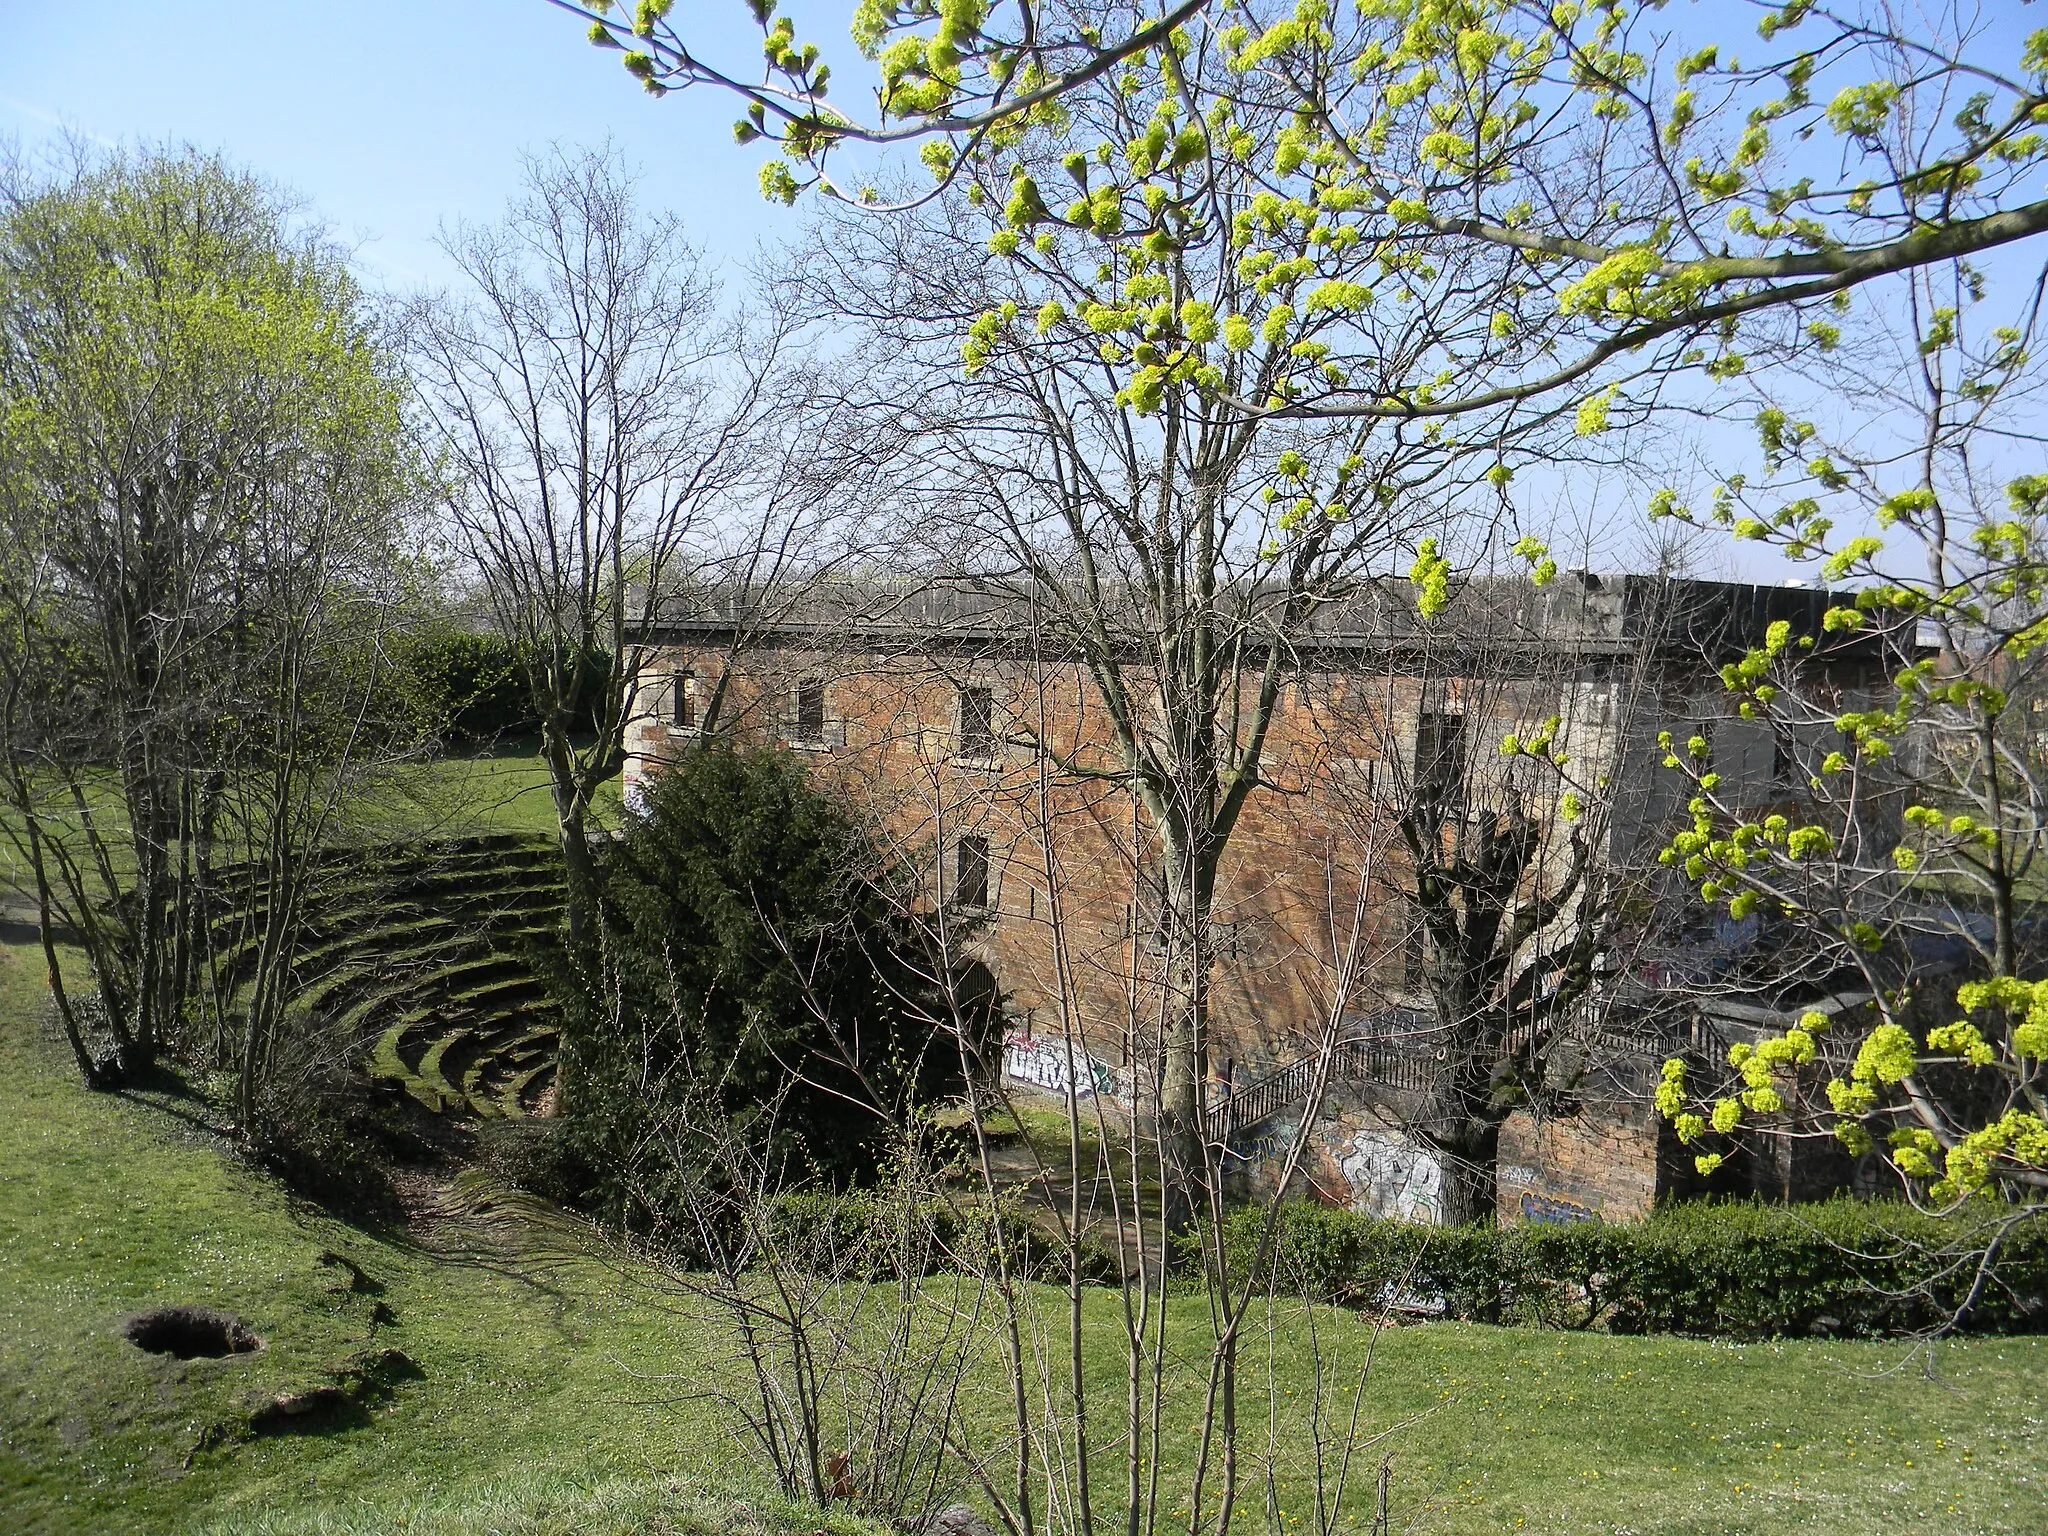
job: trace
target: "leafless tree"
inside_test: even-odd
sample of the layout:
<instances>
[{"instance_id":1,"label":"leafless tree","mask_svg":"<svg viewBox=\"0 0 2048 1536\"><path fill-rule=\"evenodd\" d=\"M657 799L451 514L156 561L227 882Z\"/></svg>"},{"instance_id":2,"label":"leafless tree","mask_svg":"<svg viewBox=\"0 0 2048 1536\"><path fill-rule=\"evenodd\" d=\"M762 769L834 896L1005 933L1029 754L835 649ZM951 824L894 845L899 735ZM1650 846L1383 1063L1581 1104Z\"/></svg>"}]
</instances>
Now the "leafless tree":
<instances>
[{"instance_id":1,"label":"leafless tree","mask_svg":"<svg viewBox=\"0 0 2048 1536\"><path fill-rule=\"evenodd\" d=\"M1266 1257L1281 1218L1278 1190L1298 1186L1307 1140L1284 1151L1250 1258L1223 1238L1220 1197L1191 1231L1185 1198L1160 1177L1175 1151L1148 1076L1178 1015L1181 978L1135 942L1128 920L1107 937L1096 930L1104 911L1156 915L1143 806L1124 783L1071 775L1075 673L1069 648L1049 627L991 632L984 609L946 635L927 629L937 597L913 601L893 582L874 593L838 592L777 638L782 655L754 654L741 684L774 692L782 671L835 671L846 733L815 758L814 784L864 810L883 864L922 876L889 883L898 932L915 936L914 1007L936 1040L957 1053L969 1093L959 1106L907 1103L873 1091L860 1098L910 1146L931 1142L935 1107L965 1143L956 1166L930 1190L960 1225L927 1286L925 1340L971 1315L960 1341L1002 1367L978 1396L970 1374L944 1395L948 1476L977 1490L1012 1531L1154 1530L1227 1528L1256 1475L1311 1479L1333 1523L1358 1450L1379 1434L1357 1429L1363 1381L1318 1379L1308 1467L1291 1438L1296 1412L1255 1349L1265 1330L1301 1328L1308 1300L1276 1294ZM762 1270L713 1290L722 1310L841 1357L841 1328L807 1301L839 1256L799 1253L764 1236L749 1248ZM1003 928L1024 922L1043 938L1032 975L1005 975L1043 1011L1043 1049L1065 1064L1049 1094L1021 1091L987 1025L986 967ZM1327 1009L1300 1031L1315 1063L1305 1095L1312 1116L1331 1082L1338 1042L1363 986L1377 887L1370 867L1354 873L1352 905L1340 915ZM1001 676L995 735L952 714L960 678ZM823 996L809 1000L822 1051L851 1068L861 1047ZM1169 1298L1174 1276L1199 1272L1208 1283L1207 1332ZM842 1384L804 1382L781 1366L764 1403L798 1403ZM740 741L776 740L782 721L756 712L734 731ZM799 978L809 940L788 933L780 946ZM1221 1139L1205 1117L1202 1156L1221 1167ZM865 610L897 641L893 650L851 617ZM1097 1377L1104 1351L1122 1367L1107 1391ZM1137 828L1104 846L1103 820ZM1104 975L1121 994L1121 1006L1103 1010ZM1135 1042L1129 1071L1104 1064ZM928 1362L913 1351L907 1369L923 1380ZM773 1212L740 1222L770 1233ZM789 1345L776 1357L801 1362L810 1351ZM979 857L955 861L964 835ZM784 1262L813 1279L777 1278Z\"/></svg>"},{"instance_id":2,"label":"leafless tree","mask_svg":"<svg viewBox=\"0 0 2048 1536\"><path fill-rule=\"evenodd\" d=\"M779 404L774 392L784 333L755 331L721 311L719 291L675 218L644 211L616 152L556 149L528 161L526 185L498 226L456 229L444 245L464 277L461 295L419 306L414 347L422 388L451 467L449 498L457 540L477 572L495 622L514 647L540 730L565 861L570 931L580 935L588 920L593 863L589 844L593 799L623 768L627 724L637 715L648 624L664 603L702 581L751 496L764 492L758 435ZM763 537L741 540L758 582L812 553L797 546L809 501L794 519L783 506Z\"/></svg>"},{"instance_id":3,"label":"leafless tree","mask_svg":"<svg viewBox=\"0 0 2048 1536\"><path fill-rule=\"evenodd\" d=\"M949 197L898 221L838 217L792 267L785 286L801 312L858 323L875 338L860 390L849 395L899 432L898 494L909 514L911 565L971 576L1046 641L1079 659L1107 738L1073 754L1043 742L1065 777L1128 789L1143 809L1155 922L1176 984L1158 1091L1184 1217L1201 1208L1207 1184L1199 1124L1214 943L1210 910L1219 870L1248 800L1260 789L1264 754L1296 643L1322 608L1412 557L1417 537L1464 509L1483 544L1503 510L1504 464L1554 427L1544 418L1494 420L1483 451L1452 450L1437 431L1363 423L1293 423L1231 410L1216 393L1264 395L1294 360L1292 344L1245 327L1208 367L1140 341L1159 376L1141 388L1119 374L1125 348L1094 333L1105 311L1190 315L1199 329L1264 303L1260 270L1192 240L1096 266L1099 253L1050 235L1020 248L982 208L1006 195L993 167L978 198ZM1140 135L1149 106L1107 91L1072 103L1076 122L1017 153L1049 182L1072 144ZM1389 381L1426 362L1438 311L1376 313L1381 369ZM1251 217L1261 186L1251 173L1207 185L1187 206L1192 223ZM1371 263L1344 251L1325 253L1302 230L1294 257L1327 266L1332 284L1364 283ZM1484 304L1513 274L1475 269L1454 305ZM1041 341L1024 339L1031 306L1003 303L1020 274L1040 306ZM993 285L988 251L995 243L1018 254ZM975 323L962 376L960 329ZM1267 112L1258 127L1278 134L1285 119Z\"/></svg>"},{"instance_id":4,"label":"leafless tree","mask_svg":"<svg viewBox=\"0 0 2048 1536\"><path fill-rule=\"evenodd\" d=\"M1385 1093L1388 1114L1441 1168L1436 1215L1447 1223L1493 1220L1500 1129L1517 1108L1550 1109L1585 1079L1615 1005L1630 955L1650 931L1655 908L1654 853L1674 796L1657 797L1651 750L1665 703L1659 666L1694 677L1707 663L1690 649L1666 650L1654 581L1630 583L1650 603L1626 603L1623 586L1571 574L1541 589L1515 577L1464 582L1436 621L1423 621L1396 592L1360 609L1351 626L1370 632L1372 649L1354 663L1319 673L1313 716L1329 750L1318 792L1333 799L1345 845L1392 844L1382 861L1372 1029L1379 1044L1409 1057L1417 1079ZM1639 999L1631 1000L1628 1027L1649 1027Z\"/></svg>"}]
</instances>

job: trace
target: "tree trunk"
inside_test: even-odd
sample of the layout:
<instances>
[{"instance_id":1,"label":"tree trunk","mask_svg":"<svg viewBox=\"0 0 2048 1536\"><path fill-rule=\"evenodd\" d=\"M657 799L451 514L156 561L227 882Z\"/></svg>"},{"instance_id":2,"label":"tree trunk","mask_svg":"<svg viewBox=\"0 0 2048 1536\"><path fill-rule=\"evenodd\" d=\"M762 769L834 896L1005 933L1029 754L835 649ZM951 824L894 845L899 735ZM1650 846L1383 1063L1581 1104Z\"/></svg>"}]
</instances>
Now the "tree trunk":
<instances>
[{"instance_id":1,"label":"tree trunk","mask_svg":"<svg viewBox=\"0 0 2048 1536\"><path fill-rule=\"evenodd\" d=\"M1163 1059L1159 1092L1159 1135L1163 1160L1164 1216L1169 1230L1183 1230L1207 1211L1210 1201L1210 1162L1204 1099L1208 1050L1208 1013L1212 951L1210 924L1213 870L1170 844L1165 851L1161 915L1157 937L1162 946Z\"/></svg>"},{"instance_id":2,"label":"tree trunk","mask_svg":"<svg viewBox=\"0 0 2048 1536\"><path fill-rule=\"evenodd\" d=\"M588 793L563 722L551 718L544 724L542 753L550 773L550 786L558 822L558 842L564 869L564 920L568 946L577 953L591 932L596 900L596 864L588 837Z\"/></svg>"},{"instance_id":3,"label":"tree trunk","mask_svg":"<svg viewBox=\"0 0 2048 1536\"><path fill-rule=\"evenodd\" d=\"M32 811L23 818L36 893L38 936L45 962L47 979L54 1006L87 1089L102 1090L114 1086L94 1059L81 1030L65 983L56 941L57 917L40 830Z\"/></svg>"},{"instance_id":4,"label":"tree trunk","mask_svg":"<svg viewBox=\"0 0 2048 1536\"><path fill-rule=\"evenodd\" d=\"M1493 1225L1497 1219L1497 1176L1500 1121L1485 1118L1467 1117L1422 1129L1421 1138L1428 1149L1435 1154L1441 1169L1439 1200L1440 1219L1444 1225Z\"/></svg>"},{"instance_id":5,"label":"tree trunk","mask_svg":"<svg viewBox=\"0 0 2048 1536\"><path fill-rule=\"evenodd\" d=\"M579 808L564 815L559 821L559 844L564 864L564 919L568 945L577 951L591 932L595 909L596 862L591 849L588 829L582 812Z\"/></svg>"}]
</instances>

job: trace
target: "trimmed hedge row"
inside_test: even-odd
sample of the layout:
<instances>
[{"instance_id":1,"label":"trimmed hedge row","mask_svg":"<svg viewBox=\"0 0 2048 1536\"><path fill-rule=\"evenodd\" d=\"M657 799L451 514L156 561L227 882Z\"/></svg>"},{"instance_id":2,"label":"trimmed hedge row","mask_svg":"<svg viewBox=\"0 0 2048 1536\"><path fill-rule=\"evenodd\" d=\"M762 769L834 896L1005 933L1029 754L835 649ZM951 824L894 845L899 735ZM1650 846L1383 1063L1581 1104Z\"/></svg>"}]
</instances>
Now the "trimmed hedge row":
<instances>
[{"instance_id":1,"label":"trimmed hedge row","mask_svg":"<svg viewBox=\"0 0 2048 1536\"><path fill-rule=\"evenodd\" d=\"M433 733L457 744L489 743L505 736L521 736L540 729L517 648L500 636L444 623L425 626L404 642L386 686L392 703ZM610 682L611 659L602 653L591 654L585 692L573 705L579 729L595 729L595 716Z\"/></svg>"},{"instance_id":2,"label":"trimmed hedge row","mask_svg":"<svg viewBox=\"0 0 2048 1536\"><path fill-rule=\"evenodd\" d=\"M1843 1200L1791 1207L1725 1202L1681 1203L1637 1223L1433 1228L1302 1203L1284 1206L1259 1283L1265 1289L1336 1301L1407 1305L1475 1321L1730 1338L1899 1335L1944 1326L1966 1302L2005 1207L1935 1219L1899 1202ZM1997 1248L1988 1279L1958 1325L1969 1332L2048 1332L2048 1214L2011 1226ZM1248 1208L1227 1219L1223 1235L1233 1274L1246 1276L1256 1255L1267 1212Z\"/></svg>"}]
</instances>

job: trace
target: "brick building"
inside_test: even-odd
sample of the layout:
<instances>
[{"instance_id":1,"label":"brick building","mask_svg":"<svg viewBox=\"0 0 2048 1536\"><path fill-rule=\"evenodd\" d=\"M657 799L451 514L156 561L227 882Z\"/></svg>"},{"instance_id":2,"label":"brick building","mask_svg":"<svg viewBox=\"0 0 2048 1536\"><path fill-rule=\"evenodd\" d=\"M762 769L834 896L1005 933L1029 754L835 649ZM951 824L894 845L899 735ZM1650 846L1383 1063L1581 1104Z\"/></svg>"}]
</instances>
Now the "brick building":
<instances>
[{"instance_id":1,"label":"brick building","mask_svg":"<svg viewBox=\"0 0 2048 1536\"><path fill-rule=\"evenodd\" d=\"M1601 860L1637 860L1659 843L1678 802L1677 776L1660 769L1659 730L1710 737L1714 769L1748 801L1768 802L1799 754L1727 708L1715 670L1781 619L1818 634L1824 592L1572 573L1541 590L1519 581L1473 583L1433 624L1418 618L1405 582L1372 583L1281 639L1283 684L1266 721L1262 768L1218 867L1212 904L1207 1069L1215 1121L1244 1177L1255 1184L1302 1128L1297 1063L1334 1021L1344 1047L1303 1167L1316 1197L1386 1213L1431 1218L1442 1169L1402 1127L1437 1053L1417 988L1416 919L1403 896L1398 813L1422 795L1455 800L1453 821L1511 805L1556 829L1561 780L1497 749L1504 735L1547 732L1601 806L1580 828ZM850 585L827 587L772 624L704 601L668 619L639 683L643 711L630 727L626 791L708 729L802 753L871 808L912 866L930 870L935 906L961 918L1006 995L1008 1075L1036 1086L1142 1102L1162 918L1153 837L1128 785L1087 657L1045 636L1026 602L966 585ZM1655 1015L1633 956L1617 956L1598 1019L1572 1041L1571 1091L1511 1117L1499 1137L1498 1203L1502 1219L1614 1219L1640 1214L1683 1178L1647 1100L1657 1064L1686 1020ZM1880 646L1850 639L1827 659L1846 702L1885 672Z\"/></svg>"}]
</instances>

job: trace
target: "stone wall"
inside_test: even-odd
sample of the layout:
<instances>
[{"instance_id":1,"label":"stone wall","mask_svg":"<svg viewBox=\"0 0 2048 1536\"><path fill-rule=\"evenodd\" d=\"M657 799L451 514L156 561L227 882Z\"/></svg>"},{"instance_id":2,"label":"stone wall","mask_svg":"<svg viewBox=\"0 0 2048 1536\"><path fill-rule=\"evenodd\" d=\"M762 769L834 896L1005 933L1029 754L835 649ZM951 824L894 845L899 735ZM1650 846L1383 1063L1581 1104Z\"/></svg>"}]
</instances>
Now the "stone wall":
<instances>
[{"instance_id":1,"label":"stone wall","mask_svg":"<svg viewBox=\"0 0 2048 1536\"><path fill-rule=\"evenodd\" d=\"M676 643L652 657L642 678L645 713L628 728L627 798L697 734L680 720L676 689L688 674L697 715L714 695L734 739L791 747L874 812L908 865L928 871L934 899L947 899L963 838L985 844L989 899L971 941L1007 995L1015 1065L1041 1087L1073 1081L1105 1093L1127 1092L1137 1062L1155 1057L1164 965L1157 949L1152 834L1126 787L1094 684L1075 664L1028 660L1000 642L951 647L909 638L890 650L852 638L829 650L816 640L775 640L734 659L714 643ZM1563 658L1520 678L1422 680L1385 658L1294 673L1283 688L1264 749L1259 788L1246 802L1216 878L1208 1067L1212 1082L1243 1084L1312 1050L1333 1007L1353 1017L1409 1002L1402 844L1389 791L1408 776L1423 715L1460 716L1474 806L1510 798L1550 828L1558 824L1542 780L1520 780L1496 750L1501 737L1558 716L1556 745L1569 748L1580 776L1627 786L1641 805L1615 819L1615 835L1635 836L1662 813L1654 727L1721 706L1718 683L1697 667L1659 676L1643 712L1625 719L1617 678L1626 658ZM1657 1122L1642 1098L1623 1096L1540 1121L1518 1114L1501 1137L1500 1213L1504 1220L1623 1219L1645 1213L1659 1193ZM1306 1191L1329 1202L1424 1220L1432 1215L1442 1171L1398 1130L1398 1116L1355 1095L1313 1128L1303 1170ZM1300 1129L1279 1116L1258 1129L1240 1172L1255 1183ZM961 727L970 690L995 731L968 756ZM1770 765L1744 744L1741 767L1768 780Z\"/></svg>"},{"instance_id":2,"label":"stone wall","mask_svg":"<svg viewBox=\"0 0 2048 1536\"><path fill-rule=\"evenodd\" d=\"M1500 1221L1626 1220L1648 1215L1660 1191L1659 1125L1653 1108L1640 1104L1603 1106L1600 1112L1537 1117L1518 1111L1504 1124L1499 1146L1498 1211Z\"/></svg>"},{"instance_id":3,"label":"stone wall","mask_svg":"<svg viewBox=\"0 0 2048 1536\"><path fill-rule=\"evenodd\" d=\"M1063 1015L1051 929L1055 912L1064 923L1071 1010L1087 1053L1121 1069L1136 1058L1131 987L1157 969L1151 837L1120 783L1050 774L1021 736L1044 739L1069 761L1114 771L1107 727L1087 679L1073 666L1026 668L1001 656L820 650L777 644L746 655L718 688L728 729L737 739L792 746L882 815L906 858L930 870L942 895L952 850L967 835L987 840L990 902L978 941L1026 1034L1048 1033ZM1335 979L1351 960L1350 1014L1414 1000L1408 990L1401 846L1393 811L1424 708L1462 714L1474 804L1505 796L1546 817L1545 789L1518 782L1496 749L1501 736L1562 714L1559 746L1569 745L1587 775L1603 772L1626 747L1615 717L1615 687L1573 664L1554 676L1487 684L1339 670L1300 672L1285 687L1265 744L1260 789L1246 802L1218 874L1212 908L1211 1071L1241 1083L1312 1049L1326 1016ZM692 677L700 711L725 657L677 645L653 657L642 692L646 711L629 726L625 795L634 804L642 779L695 738L676 724L675 678ZM999 747L985 756L960 756L960 696L967 687L991 689ZM793 731L789 701L805 678L823 684L826 729L808 741ZM1367 866L1377 871L1365 902L1356 899ZM1646 778L1614 766L1615 779Z\"/></svg>"},{"instance_id":4,"label":"stone wall","mask_svg":"<svg viewBox=\"0 0 2048 1536\"><path fill-rule=\"evenodd\" d=\"M1503 1222L1635 1219L1650 1213L1662 1186L1659 1124L1648 1105L1604 1104L1588 1112L1537 1118L1518 1110L1502 1128L1498 1170L1498 1219ZM1373 1215L1428 1222L1437 1220L1442 1171L1435 1158L1401 1129L1399 1106L1369 1094L1338 1090L1312 1131L1289 1193ZM1255 1125L1233 1142L1234 1171L1242 1193L1271 1196L1301 1126L1298 1113Z\"/></svg>"}]
</instances>

